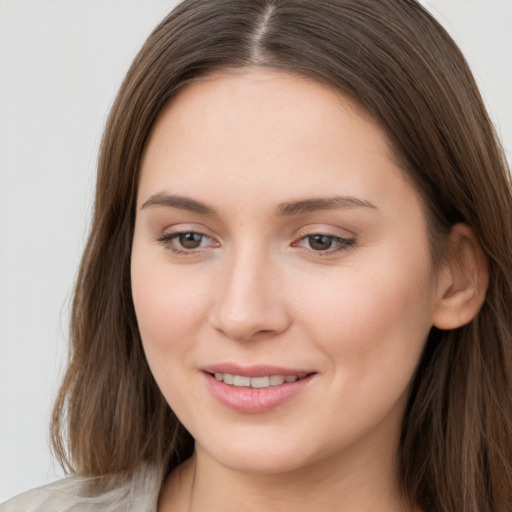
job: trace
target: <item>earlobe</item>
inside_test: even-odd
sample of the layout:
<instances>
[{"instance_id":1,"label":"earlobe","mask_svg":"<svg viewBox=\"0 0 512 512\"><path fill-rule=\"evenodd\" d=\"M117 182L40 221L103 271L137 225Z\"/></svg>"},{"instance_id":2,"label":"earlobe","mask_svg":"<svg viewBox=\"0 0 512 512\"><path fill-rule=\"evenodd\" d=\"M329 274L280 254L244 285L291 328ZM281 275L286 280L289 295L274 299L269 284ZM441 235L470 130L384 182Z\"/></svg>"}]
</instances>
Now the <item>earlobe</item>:
<instances>
[{"instance_id":1,"label":"earlobe","mask_svg":"<svg viewBox=\"0 0 512 512\"><path fill-rule=\"evenodd\" d=\"M446 330L458 328L470 322L478 313L484 301L487 290L489 278L487 259L472 229L465 224L459 223L453 226L450 235L450 250L439 276L438 299L433 319L433 325L440 329Z\"/></svg>"}]
</instances>

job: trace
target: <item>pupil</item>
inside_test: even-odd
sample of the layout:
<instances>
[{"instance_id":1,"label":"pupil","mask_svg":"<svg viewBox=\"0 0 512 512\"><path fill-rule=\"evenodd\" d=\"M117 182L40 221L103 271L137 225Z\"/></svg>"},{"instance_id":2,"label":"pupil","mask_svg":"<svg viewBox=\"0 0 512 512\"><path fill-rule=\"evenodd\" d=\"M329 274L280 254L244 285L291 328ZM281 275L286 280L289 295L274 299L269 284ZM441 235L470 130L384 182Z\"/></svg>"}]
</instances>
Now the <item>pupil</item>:
<instances>
[{"instance_id":1,"label":"pupil","mask_svg":"<svg viewBox=\"0 0 512 512\"><path fill-rule=\"evenodd\" d=\"M179 235L179 240L181 246L188 249L193 249L199 247L201 242L201 235L194 233L184 233Z\"/></svg>"},{"instance_id":2,"label":"pupil","mask_svg":"<svg viewBox=\"0 0 512 512\"><path fill-rule=\"evenodd\" d=\"M330 248L332 243L332 237L324 235L314 235L309 237L309 242L312 249L317 250L325 250Z\"/></svg>"}]
</instances>

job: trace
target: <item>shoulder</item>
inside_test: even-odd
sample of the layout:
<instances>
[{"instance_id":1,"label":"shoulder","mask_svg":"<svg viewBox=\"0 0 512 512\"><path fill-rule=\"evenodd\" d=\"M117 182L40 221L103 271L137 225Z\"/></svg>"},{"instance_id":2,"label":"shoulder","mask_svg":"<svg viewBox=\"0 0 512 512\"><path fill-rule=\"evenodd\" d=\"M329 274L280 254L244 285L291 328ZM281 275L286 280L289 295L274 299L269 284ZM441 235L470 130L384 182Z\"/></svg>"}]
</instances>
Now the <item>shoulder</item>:
<instances>
[{"instance_id":1,"label":"shoulder","mask_svg":"<svg viewBox=\"0 0 512 512\"><path fill-rule=\"evenodd\" d=\"M73 476L58 481L26 492L0 505L0 512L156 512L157 504L161 482L161 473L155 466L143 466L133 473L99 478L85 478Z\"/></svg>"}]
</instances>

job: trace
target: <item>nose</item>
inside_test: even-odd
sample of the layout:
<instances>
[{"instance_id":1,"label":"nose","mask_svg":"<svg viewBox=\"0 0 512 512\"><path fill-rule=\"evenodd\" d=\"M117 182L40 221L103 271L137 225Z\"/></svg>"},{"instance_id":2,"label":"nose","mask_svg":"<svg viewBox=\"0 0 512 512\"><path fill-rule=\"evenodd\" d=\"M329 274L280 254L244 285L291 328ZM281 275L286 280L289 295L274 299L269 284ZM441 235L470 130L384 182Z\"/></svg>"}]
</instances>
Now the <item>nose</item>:
<instances>
[{"instance_id":1,"label":"nose","mask_svg":"<svg viewBox=\"0 0 512 512\"><path fill-rule=\"evenodd\" d=\"M269 257L265 255L248 254L246 250L243 254L233 255L221 273L219 290L210 318L211 324L215 329L233 340L244 341L271 337L286 331L290 324L290 316L286 306L286 295L282 275L276 263Z\"/></svg>"}]
</instances>

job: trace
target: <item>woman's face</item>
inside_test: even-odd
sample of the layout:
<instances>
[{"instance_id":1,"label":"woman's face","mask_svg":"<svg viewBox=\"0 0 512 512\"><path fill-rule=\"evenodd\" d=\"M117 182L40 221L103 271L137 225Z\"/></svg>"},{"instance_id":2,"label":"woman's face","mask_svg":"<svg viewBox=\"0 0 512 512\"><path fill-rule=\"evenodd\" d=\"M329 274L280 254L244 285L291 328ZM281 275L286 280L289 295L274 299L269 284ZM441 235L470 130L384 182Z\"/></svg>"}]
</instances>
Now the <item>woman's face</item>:
<instances>
[{"instance_id":1,"label":"woman's face","mask_svg":"<svg viewBox=\"0 0 512 512\"><path fill-rule=\"evenodd\" d=\"M391 457L395 449L410 383L432 323L438 297L438 285L430 263L425 216L414 188L394 161L383 132L370 118L337 92L311 80L283 72L260 69L213 75L189 85L162 112L152 131L142 161L132 259L133 298L144 347L151 370L168 403L196 441L199 450L216 462L243 471L272 472L292 470L322 461L358 460L362 464Z\"/></svg>"}]
</instances>

